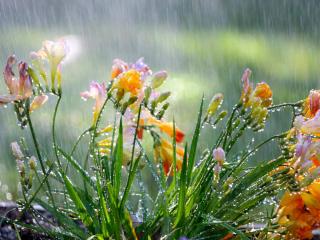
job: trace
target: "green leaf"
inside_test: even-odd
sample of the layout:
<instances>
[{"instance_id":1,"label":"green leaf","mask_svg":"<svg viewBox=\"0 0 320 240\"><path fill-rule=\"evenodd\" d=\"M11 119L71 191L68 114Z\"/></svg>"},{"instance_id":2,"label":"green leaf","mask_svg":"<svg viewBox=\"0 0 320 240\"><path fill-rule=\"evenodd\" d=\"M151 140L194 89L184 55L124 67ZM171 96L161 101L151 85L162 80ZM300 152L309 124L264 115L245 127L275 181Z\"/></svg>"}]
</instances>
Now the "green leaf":
<instances>
[{"instance_id":1,"label":"green leaf","mask_svg":"<svg viewBox=\"0 0 320 240\"><path fill-rule=\"evenodd\" d=\"M113 173L113 180L114 190L117 197L118 198L120 190L121 182L121 171L123 159L123 132L122 117L120 120L119 131L116 148L115 153L114 161L113 166L114 164Z\"/></svg>"},{"instance_id":2,"label":"green leaf","mask_svg":"<svg viewBox=\"0 0 320 240\"><path fill-rule=\"evenodd\" d=\"M80 164L76 161L69 155L60 148L58 146L58 150L72 166L80 173L82 178L88 183L92 186L95 187L95 183L92 180L90 176L87 171L84 170Z\"/></svg>"},{"instance_id":3,"label":"green leaf","mask_svg":"<svg viewBox=\"0 0 320 240\"><path fill-rule=\"evenodd\" d=\"M80 218L84 224L85 225L89 227L90 226L93 224L93 221L86 208L84 204L80 198L72 183L68 177L63 173L61 173L65 184L65 186L69 194L69 195L76 207Z\"/></svg>"},{"instance_id":4,"label":"green leaf","mask_svg":"<svg viewBox=\"0 0 320 240\"><path fill-rule=\"evenodd\" d=\"M128 198L129 194L132 184L133 183L137 168L139 166L139 162L141 158L141 153L137 158L134 163L131 163L133 167L132 168L129 173L128 179L127 182L123 196L121 201L120 208L121 209L123 209L126 202Z\"/></svg>"},{"instance_id":5,"label":"green leaf","mask_svg":"<svg viewBox=\"0 0 320 240\"><path fill-rule=\"evenodd\" d=\"M58 222L69 232L77 236L81 239L84 239L88 237L87 235L79 226L75 221L65 214L59 211L56 211L51 205L44 201L38 198L36 198L35 201L51 213Z\"/></svg>"},{"instance_id":6,"label":"green leaf","mask_svg":"<svg viewBox=\"0 0 320 240\"><path fill-rule=\"evenodd\" d=\"M117 204L116 198L115 197L116 195L115 190L111 183L109 182L107 182L107 189L110 207L110 216L113 217L113 223L114 221L113 228L116 240L120 240L121 238L120 234L121 232L121 223L119 214L119 210Z\"/></svg>"},{"instance_id":7,"label":"green leaf","mask_svg":"<svg viewBox=\"0 0 320 240\"><path fill-rule=\"evenodd\" d=\"M107 208L107 203L101 188L100 182L101 182L100 176L97 173L97 191L99 198L101 218L101 221L103 237L105 238L109 237L109 232L112 232L112 230L110 227L110 217Z\"/></svg>"},{"instance_id":8,"label":"green leaf","mask_svg":"<svg viewBox=\"0 0 320 240\"><path fill-rule=\"evenodd\" d=\"M188 161L187 180L187 185L189 185L190 184L192 172L195 162L196 151L200 133L201 127L201 120L203 108L203 104L204 100L202 97L202 99L199 112L198 114L198 118L195 130L193 136L191 145L190 150Z\"/></svg>"},{"instance_id":9,"label":"green leaf","mask_svg":"<svg viewBox=\"0 0 320 240\"><path fill-rule=\"evenodd\" d=\"M252 183L254 183L266 174L273 170L280 165L285 162L285 158L279 158L277 159L272 161L267 163L268 164L259 165L256 167L249 173L243 177L240 181L226 196L221 199L220 203L225 203L234 199L244 190L248 188Z\"/></svg>"},{"instance_id":10,"label":"green leaf","mask_svg":"<svg viewBox=\"0 0 320 240\"><path fill-rule=\"evenodd\" d=\"M187 144L185 147L185 151L183 160L180 178L180 185L179 200L178 205L177 216L175 222L175 227L176 227L184 220L185 214L185 204L186 200L187 182Z\"/></svg>"}]
</instances>

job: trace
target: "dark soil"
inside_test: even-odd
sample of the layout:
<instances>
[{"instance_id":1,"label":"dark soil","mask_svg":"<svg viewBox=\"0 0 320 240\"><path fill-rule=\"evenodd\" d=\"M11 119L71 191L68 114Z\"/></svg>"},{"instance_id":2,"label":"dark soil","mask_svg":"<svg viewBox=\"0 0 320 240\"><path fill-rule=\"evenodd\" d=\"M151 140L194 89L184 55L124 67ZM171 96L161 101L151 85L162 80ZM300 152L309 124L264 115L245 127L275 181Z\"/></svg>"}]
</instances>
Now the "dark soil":
<instances>
[{"instance_id":1,"label":"dark soil","mask_svg":"<svg viewBox=\"0 0 320 240\"><path fill-rule=\"evenodd\" d=\"M45 229L49 229L56 225L56 222L51 214L39 205L34 205L26 212L22 213L17 204L13 202L0 202L0 240L19 240L19 236L23 240L44 240L51 239L44 233L35 232L29 229L25 228L12 224L12 220L17 220L22 223L39 227L40 226L45 233Z\"/></svg>"}]
</instances>

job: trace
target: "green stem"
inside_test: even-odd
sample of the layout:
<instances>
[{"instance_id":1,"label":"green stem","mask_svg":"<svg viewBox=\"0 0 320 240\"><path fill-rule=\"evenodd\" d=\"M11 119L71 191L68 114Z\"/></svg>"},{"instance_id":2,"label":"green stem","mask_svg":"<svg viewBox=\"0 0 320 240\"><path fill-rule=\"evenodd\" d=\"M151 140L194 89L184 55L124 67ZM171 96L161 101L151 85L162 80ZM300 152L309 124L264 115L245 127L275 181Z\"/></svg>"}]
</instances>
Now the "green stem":
<instances>
[{"instance_id":1,"label":"green stem","mask_svg":"<svg viewBox=\"0 0 320 240\"><path fill-rule=\"evenodd\" d=\"M275 105L268 107L268 111L269 110L285 107L289 107L287 106L294 107L298 107L302 105L304 101L305 100L301 100L295 103L286 103Z\"/></svg>"},{"instance_id":2,"label":"green stem","mask_svg":"<svg viewBox=\"0 0 320 240\"><path fill-rule=\"evenodd\" d=\"M58 166L62 172L62 167L59 156L58 155L57 145L56 138L55 129L56 117L57 113L61 100L61 95L58 95L58 99L56 103L53 116L52 125L52 132L53 146L55 155L57 160Z\"/></svg>"},{"instance_id":3,"label":"green stem","mask_svg":"<svg viewBox=\"0 0 320 240\"><path fill-rule=\"evenodd\" d=\"M241 104L239 103L233 108L230 118L228 120L227 125L226 123L227 127L219 137L217 141L217 143L215 147L216 148L222 141L223 139L223 147L224 149L228 136L229 135L231 134L232 126L232 121L234 116L236 112L241 106Z\"/></svg>"},{"instance_id":4,"label":"green stem","mask_svg":"<svg viewBox=\"0 0 320 240\"><path fill-rule=\"evenodd\" d=\"M38 158L40 163L41 169L44 175L46 175L45 167L43 161L40 150L40 147L38 142L37 139L30 115L29 111L28 110L26 114L31 134L33 140L37 155ZM45 179L46 184L48 189L50 199L54 205L54 201L53 196L51 192L51 188L49 183L47 179Z\"/></svg>"},{"instance_id":5,"label":"green stem","mask_svg":"<svg viewBox=\"0 0 320 240\"><path fill-rule=\"evenodd\" d=\"M284 137L286 134L287 133L283 133L281 134L275 135L269 138L257 145L250 151L245 154L241 159L239 162L233 169L237 169L251 154L255 152L259 149L264 145L269 142L273 140L273 139L280 138Z\"/></svg>"},{"instance_id":6,"label":"green stem","mask_svg":"<svg viewBox=\"0 0 320 240\"><path fill-rule=\"evenodd\" d=\"M88 132L92 131L92 128L89 128L87 129L80 135L72 148L71 153L70 151L70 156L72 156L81 140Z\"/></svg>"}]
</instances>

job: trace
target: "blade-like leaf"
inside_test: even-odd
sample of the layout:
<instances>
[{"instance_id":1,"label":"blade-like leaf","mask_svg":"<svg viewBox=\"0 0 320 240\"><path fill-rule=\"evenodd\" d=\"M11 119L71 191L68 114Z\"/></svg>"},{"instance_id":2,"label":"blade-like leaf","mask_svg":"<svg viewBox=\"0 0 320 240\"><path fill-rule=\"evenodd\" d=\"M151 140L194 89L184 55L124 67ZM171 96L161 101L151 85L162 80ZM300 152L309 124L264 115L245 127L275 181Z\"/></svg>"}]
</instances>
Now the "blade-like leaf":
<instances>
[{"instance_id":1,"label":"blade-like leaf","mask_svg":"<svg viewBox=\"0 0 320 240\"><path fill-rule=\"evenodd\" d=\"M180 181L180 186L179 199L177 212L177 216L175 222L175 227L176 227L184 220L185 214L185 203L186 199L187 183L187 144L185 147L185 151L183 161L181 172Z\"/></svg>"},{"instance_id":2,"label":"blade-like leaf","mask_svg":"<svg viewBox=\"0 0 320 240\"><path fill-rule=\"evenodd\" d=\"M90 227L93 223L93 221L86 208L84 204L80 198L72 183L68 177L63 173L62 172L63 181L64 179L65 186L69 194L69 195L76 207L80 218L86 226Z\"/></svg>"},{"instance_id":3,"label":"blade-like leaf","mask_svg":"<svg viewBox=\"0 0 320 240\"><path fill-rule=\"evenodd\" d=\"M192 172L195 162L196 151L200 133L201 127L201 117L202 119L203 104L204 100L203 97L200 106L200 110L199 110L197 122L195 130L193 136L188 159L187 179L187 185L189 185L190 184Z\"/></svg>"},{"instance_id":4,"label":"blade-like leaf","mask_svg":"<svg viewBox=\"0 0 320 240\"><path fill-rule=\"evenodd\" d=\"M116 148L115 152L115 156L113 160L113 174L112 172L113 178L113 184L115 193L118 199L121 183L121 171L123 159L123 132L122 117L120 120L119 130Z\"/></svg>"}]
</instances>

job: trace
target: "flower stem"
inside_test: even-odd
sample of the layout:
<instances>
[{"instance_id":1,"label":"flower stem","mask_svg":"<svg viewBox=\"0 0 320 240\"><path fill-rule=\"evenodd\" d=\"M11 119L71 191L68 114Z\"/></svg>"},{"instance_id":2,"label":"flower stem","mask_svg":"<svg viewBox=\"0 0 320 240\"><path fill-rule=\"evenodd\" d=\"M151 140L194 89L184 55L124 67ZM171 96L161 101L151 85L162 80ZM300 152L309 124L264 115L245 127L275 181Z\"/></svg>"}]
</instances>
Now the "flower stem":
<instances>
[{"instance_id":1,"label":"flower stem","mask_svg":"<svg viewBox=\"0 0 320 240\"><path fill-rule=\"evenodd\" d=\"M58 155L56 139L55 129L56 117L57 113L61 100L61 95L58 95L58 99L56 103L53 116L52 127L52 133L53 145L54 151L57 161L59 167L62 172L62 168L60 160Z\"/></svg>"},{"instance_id":2,"label":"flower stem","mask_svg":"<svg viewBox=\"0 0 320 240\"><path fill-rule=\"evenodd\" d=\"M304 100L301 100L295 103L286 103L275 105L268 107L268 111L269 110L285 107L289 107L287 106L292 107L297 107L303 104Z\"/></svg>"}]
</instances>

